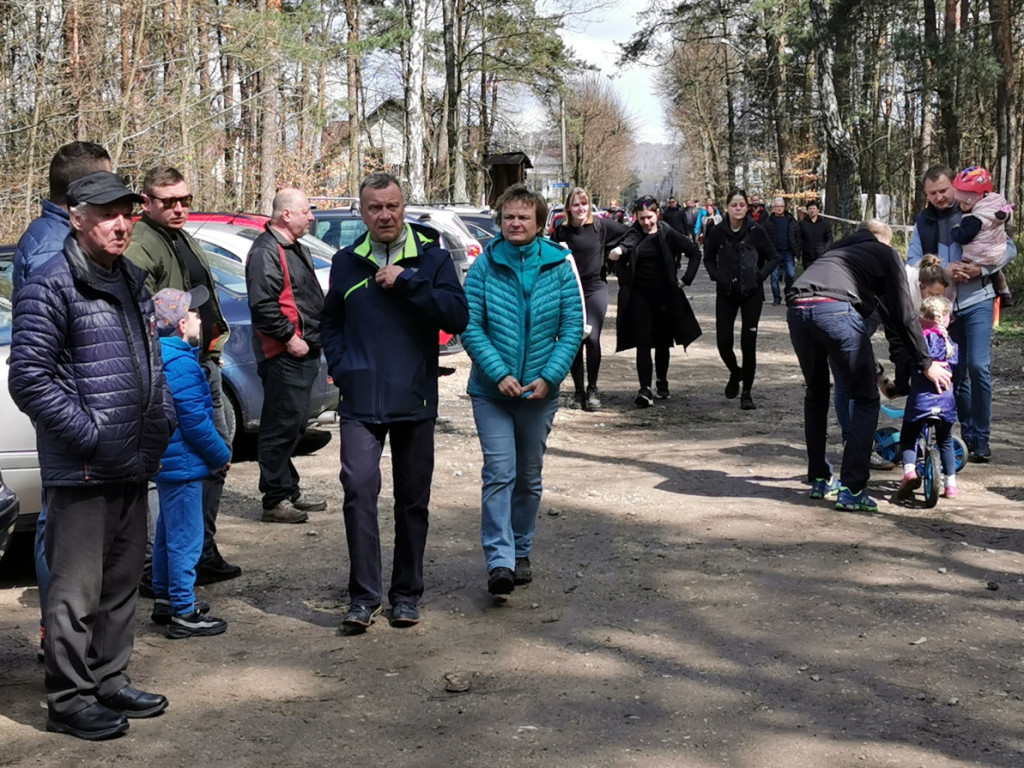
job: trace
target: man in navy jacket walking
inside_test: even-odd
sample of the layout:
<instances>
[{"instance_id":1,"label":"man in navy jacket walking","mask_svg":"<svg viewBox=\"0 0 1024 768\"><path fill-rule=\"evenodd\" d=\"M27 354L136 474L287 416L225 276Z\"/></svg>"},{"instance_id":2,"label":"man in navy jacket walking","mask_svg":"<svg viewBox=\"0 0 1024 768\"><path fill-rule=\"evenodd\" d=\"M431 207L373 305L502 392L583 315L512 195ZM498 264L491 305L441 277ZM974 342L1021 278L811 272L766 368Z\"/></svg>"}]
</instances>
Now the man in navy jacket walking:
<instances>
[{"instance_id":1,"label":"man in navy jacket walking","mask_svg":"<svg viewBox=\"0 0 1024 768\"><path fill-rule=\"evenodd\" d=\"M370 231L335 255L319 330L330 373L340 390L341 479L344 493L343 507L350 563L349 591L351 604L341 626L353 634L364 631L382 611L383 587L377 501L381 485L380 461L386 436L390 434L395 500L395 544L389 598L392 626L409 627L419 622L418 603L423 591L423 561L428 525L428 510L434 459L434 431L438 402L438 332L461 333L468 324L468 306L453 262L433 229L405 223L403 195L398 180L387 174L372 174L361 183L359 192L361 216Z\"/></svg>"}]
</instances>

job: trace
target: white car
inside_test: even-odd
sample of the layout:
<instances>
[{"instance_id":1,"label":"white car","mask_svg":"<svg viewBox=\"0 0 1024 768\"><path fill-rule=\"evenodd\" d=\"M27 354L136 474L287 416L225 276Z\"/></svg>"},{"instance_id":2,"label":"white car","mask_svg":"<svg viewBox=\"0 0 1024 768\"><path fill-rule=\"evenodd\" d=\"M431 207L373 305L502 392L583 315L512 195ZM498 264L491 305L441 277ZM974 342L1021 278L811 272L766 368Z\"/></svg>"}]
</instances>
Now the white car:
<instances>
[{"instance_id":1,"label":"white car","mask_svg":"<svg viewBox=\"0 0 1024 768\"><path fill-rule=\"evenodd\" d=\"M12 327L12 307L9 297L11 284L0 279L0 423L3 427L0 431L0 472L7 487L16 493L21 507L15 530L35 530L36 519L41 511L41 482L39 462L36 447L36 433L30 419L18 409L8 391L9 358Z\"/></svg>"},{"instance_id":2,"label":"white car","mask_svg":"<svg viewBox=\"0 0 1024 768\"><path fill-rule=\"evenodd\" d=\"M449 209L427 206L406 205L405 210L406 215L416 217L428 226L433 226L441 231L443 235L456 238L465 250L467 268L483 250L480 241L471 234L469 229L456 212Z\"/></svg>"},{"instance_id":3,"label":"white car","mask_svg":"<svg viewBox=\"0 0 1024 768\"><path fill-rule=\"evenodd\" d=\"M188 221L183 229L199 242L204 249L240 263L244 265L254 241L263 233L261 229L209 221ZM301 238L300 242L307 246L312 256L318 280L324 292L328 291L331 261L336 250L324 242L308 234Z\"/></svg>"}]
</instances>

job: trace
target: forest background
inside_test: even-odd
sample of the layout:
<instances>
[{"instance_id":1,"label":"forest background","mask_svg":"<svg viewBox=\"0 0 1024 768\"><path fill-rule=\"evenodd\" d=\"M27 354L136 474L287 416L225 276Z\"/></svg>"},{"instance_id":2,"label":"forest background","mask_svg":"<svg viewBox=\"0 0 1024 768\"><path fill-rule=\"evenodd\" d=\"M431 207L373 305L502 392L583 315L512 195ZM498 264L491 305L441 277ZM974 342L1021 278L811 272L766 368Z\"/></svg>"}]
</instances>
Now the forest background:
<instances>
[{"instance_id":1,"label":"forest background","mask_svg":"<svg viewBox=\"0 0 1024 768\"><path fill-rule=\"evenodd\" d=\"M736 182L768 195L782 190L799 201L824 192L827 212L854 219L874 214L875 193L889 195L892 221L907 222L922 205L919 176L932 163L987 166L1011 202L1019 199L1024 158L1024 23L1019 0L912 0L904 3L858 0L707 0L623 7L595 0L369 0L0 0L0 172L0 238L15 239L46 195L46 166L56 148L74 138L99 141L110 150L118 171L136 182L153 163L166 160L184 171L203 210L267 210L276 187L297 183L314 195L350 196L362 175L381 166L382 153L366 130L367 118L388 98L404 106L403 163L386 169L401 175L410 199L422 202L479 200L487 185L486 156L524 148L527 109L544 109L547 135L558 138L564 115L567 181L594 189L600 197L628 200L638 184L629 163L633 142L643 141L643 125L626 111L608 80L577 59L558 34L596 13L636 14L641 29L622 46L622 61L647 64L692 174L679 195L721 195Z\"/></svg>"}]
</instances>

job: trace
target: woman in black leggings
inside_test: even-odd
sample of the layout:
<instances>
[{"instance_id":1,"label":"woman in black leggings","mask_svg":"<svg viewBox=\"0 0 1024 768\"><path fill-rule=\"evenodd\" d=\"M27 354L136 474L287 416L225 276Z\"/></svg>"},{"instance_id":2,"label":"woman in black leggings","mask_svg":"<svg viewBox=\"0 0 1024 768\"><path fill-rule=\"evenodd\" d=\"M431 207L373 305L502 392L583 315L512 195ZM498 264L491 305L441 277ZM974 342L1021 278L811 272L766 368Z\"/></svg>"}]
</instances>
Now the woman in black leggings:
<instances>
[{"instance_id":1,"label":"woman in black leggings","mask_svg":"<svg viewBox=\"0 0 1024 768\"><path fill-rule=\"evenodd\" d=\"M601 334L608 305L608 287L604 266L605 256L612 250L617 256L639 238L623 237L632 231L628 226L611 219L595 218L588 191L576 186L568 194L565 207L566 215L565 222L556 225L552 239L565 245L571 250L577 267L584 295L586 312L585 322L591 327L570 368L575 390L571 407L592 411L599 410L601 403L597 384L601 358ZM586 389L584 389L584 352L586 356ZM625 239L623 247L618 244Z\"/></svg>"},{"instance_id":2,"label":"woman in black leggings","mask_svg":"<svg viewBox=\"0 0 1024 768\"><path fill-rule=\"evenodd\" d=\"M668 383L669 351L674 342L685 347L701 335L699 324L682 289L690 285L699 268L700 250L694 243L667 225L659 227L659 207L656 199L649 196L638 199L633 209L637 219L632 228L639 241L630 251L619 258L611 253L608 258L616 261L616 272L619 282L616 352L636 347L636 365L640 388L634 401L637 407L644 408L653 406L652 374L657 373L657 399L666 399L670 395ZM681 257L685 254L689 262L684 275L680 278ZM655 352L652 366L651 350Z\"/></svg>"},{"instance_id":3,"label":"woman in black leggings","mask_svg":"<svg viewBox=\"0 0 1024 768\"><path fill-rule=\"evenodd\" d=\"M712 280L717 285L716 306L716 336L719 353L730 374L725 390L725 398L734 399L742 390L740 407L747 411L756 407L750 393L755 375L757 330L764 300L763 282L777 265L776 253L766 233L747 217L748 204L745 190L733 189L727 198L725 219L711 230L705 241L705 265ZM734 350L734 327L737 314L741 317L740 343L743 362L739 365Z\"/></svg>"}]
</instances>

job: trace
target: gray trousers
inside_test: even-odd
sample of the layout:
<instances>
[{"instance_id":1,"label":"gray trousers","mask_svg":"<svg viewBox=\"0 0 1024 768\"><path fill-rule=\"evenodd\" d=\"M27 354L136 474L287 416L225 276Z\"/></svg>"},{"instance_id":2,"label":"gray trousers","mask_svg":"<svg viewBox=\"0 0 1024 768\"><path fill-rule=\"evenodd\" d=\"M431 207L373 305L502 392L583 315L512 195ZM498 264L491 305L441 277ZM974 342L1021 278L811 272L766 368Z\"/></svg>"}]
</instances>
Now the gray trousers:
<instances>
[{"instance_id":1,"label":"gray trousers","mask_svg":"<svg viewBox=\"0 0 1024 768\"><path fill-rule=\"evenodd\" d=\"M45 622L45 681L50 712L67 717L93 704L98 698L111 696L129 683L125 672L132 652L136 593L144 560L147 519L146 482L105 484L100 486L46 488L44 492L48 508L45 537L47 559L50 566L50 583Z\"/></svg>"}]
</instances>

